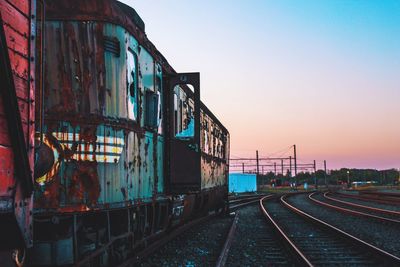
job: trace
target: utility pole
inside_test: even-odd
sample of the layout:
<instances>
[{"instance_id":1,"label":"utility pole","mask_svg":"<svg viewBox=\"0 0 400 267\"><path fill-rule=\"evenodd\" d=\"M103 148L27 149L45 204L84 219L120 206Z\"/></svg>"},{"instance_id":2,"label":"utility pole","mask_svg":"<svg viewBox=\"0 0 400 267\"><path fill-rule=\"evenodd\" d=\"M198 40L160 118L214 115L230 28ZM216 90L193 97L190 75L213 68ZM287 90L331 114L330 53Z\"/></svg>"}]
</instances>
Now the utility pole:
<instances>
[{"instance_id":1,"label":"utility pole","mask_svg":"<svg viewBox=\"0 0 400 267\"><path fill-rule=\"evenodd\" d=\"M259 175L259 157L258 150L256 150L256 159L257 171L257 175Z\"/></svg>"},{"instance_id":2,"label":"utility pole","mask_svg":"<svg viewBox=\"0 0 400 267\"><path fill-rule=\"evenodd\" d=\"M260 166L262 167L262 172L261 172L263 176L264 174L264 165Z\"/></svg>"},{"instance_id":3,"label":"utility pole","mask_svg":"<svg viewBox=\"0 0 400 267\"><path fill-rule=\"evenodd\" d=\"M350 177L349 176L350 172L351 171L347 170L347 187L350 188L351 187L350 184Z\"/></svg>"},{"instance_id":4,"label":"utility pole","mask_svg":"<svg viewBox=\"0 0 400 267\"><path fill-rule=\"evenodd\" d=\"M277 173L276 168L276 162L274 162L274 173L276 177L276 171Z\"/></svg>"},{"instance_id":5,"label":"utility pole","mask_svg":"<svg viewBox=\"0 0 400 267\"><path fill-rule=\"evenodd\" d=\"M244 173L244 163L242 161L242 173Z\"/></svg>"},{"instance_id":6,"label":"utility pole","mask_svg":"<svg viewBox=\"0 0 400 267\"><path fill-rule=\"evenodd\" d=\"M296 149L296 145L294 145L294 160L295 176L295 187L297 190L297 183L298 185L297 176L297 164Z\"/></svg>"},{"instance_id":7,"label":"utility pole","mask_svg":"<svg viewBox=\"0 0 400 267\"><path fill-rule=\"evenodd\" d=\"M318 189L317 175L316 172L316 162L314 159L314 166L313 164L314 171L315 185L315 189Z\"/></svg>"},{"instance_id":8,"label":"utility pole","mask_svg":"<svg viewBox=\"0 0 400 267\"><path fill-rule=\"evenodd\" d=\"M292 174L292 156L290 156L289 159L290 161L289 162L290 176L291 178Z\"/></svg>"},{"instance_id":9,"label":"utility pole","mask_svg":"<svg viewBox=\"0 0 400 267\"><path fill-rule=\"evenodd\" d=\"M283 159L281 159L281 167L282 177L284 174L284 170L283 163Z\"/></svg>"},{"instance_id":10,"label":"utility pole","mask_svg":"<svg viewBox=\"0 0 400 267\"><path fill-rule=\"evenodd\" d=\"M324 160L324 173L325 187L327 187L327 175L326 164L326 160Z\"/></svg>"}]
</instances>

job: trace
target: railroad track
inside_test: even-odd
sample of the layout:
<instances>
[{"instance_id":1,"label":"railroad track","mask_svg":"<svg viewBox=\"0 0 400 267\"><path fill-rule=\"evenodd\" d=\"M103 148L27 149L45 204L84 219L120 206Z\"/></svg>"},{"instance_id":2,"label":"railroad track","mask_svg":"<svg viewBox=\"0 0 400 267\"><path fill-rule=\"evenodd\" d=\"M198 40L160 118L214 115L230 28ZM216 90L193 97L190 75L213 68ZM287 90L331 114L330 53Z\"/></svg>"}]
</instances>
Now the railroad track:
<instances>
[{"instance_id":1,"label":"railroad track","mask_svg":"<svg viewBox=\"0 0 400 267\"><path fill-rule=\"evenodd\" d=\"M225 266L227 258L228 258L229 252L235 233L238 224L239 216L239 212L236 212L236 214L229 231L227 236L223 247L217 261L216 266L217 267L221 267Z\"/></svg>"},{"instance_id":2,"label":"railroad track","mask_svg":"<svg viewBox=\"0 0 400 267\"><path fill-rule=\"evenodd\" d=\"M376 195L364 194L366 193L359 195L360 194L354 195L356 194L350 194L339 192L335 192L335 194L336 194L343 197L350 198L373 203L378 203L386 205L399 206L400 206L400 201L385 199L384 197L380 197L380 194Z\"/></svg>"},{"instance_id":3,"label":"railroad track","mask_svg":"<svg viewBox=\"0 0 400 267\"><path fill-rule=\"evenodd\" d=\"M259 209L258 205L250 205L241 209L240 208L238 222L229 251L225 266L294 266L295 264L292 260L288 250L284 248L275 234L271 225L265 223L265 220ZM228 254L226 253L221 251L221 255ZM268 196L267 198L276 197L274 196ZM220 264L219 266L224 266L224 264Z\"/></svg>"},{"instance_id":4,"label":"railroad track","mask_svg":"<svg viewBox=\"0 0 400 267\"><path fill-rule=\"evenodd\" d=\"M286 199L287 196L283 196L277 201L264 201L264 198L260 200L260 207L267 220L273 225L283 241L291 251L294 259L297 265L314 266L339 265L366 266L370 265L373 266L385 264L396 266L400 264L400 258L393 255L366 242L334 226L303 211L288 203Z\"/></svg>"},{"instance_id":5,"label":"railroad track","mask_svg":"<svg viewBox=\"0 0 400 267\"><path fill-rule=\"evenodd\" d=\"M316 203L320 205L340 211L375 219L386 222L395 223L400 223L400 212L392 210L380 208L364 205L342 200L329 196L328 197L329 192L325 192L323 195L323 201L316 199L313 195L317 193L309 194L309 198Z\"/></svg>"},{"instance_id":6,"label":"railroad track","mask_svg":"<svg viewBox=\"0 0 400 267\"><path fill-rule=\"evenodd\" d=\"M334 198L337 199L365 206L381 209L385 209L387 210L400 212L400 207L397 205L390 204L384 203L380 203L375 201L367 200L351 197L346 196L345 194L341 194L334 191L329 191L329 195Z\"/></svg>"},{"instance_id":7,"label":"railroad track","mask_svg":"<svg viewBox=\"0 0 400 267\"><path fill-rule=\"evenodd\" d=\"M226 238L226 240L222 249L219 257L216 264L217 267L221 267L225 266L229 255L229 252L230 248L235 236L235 232L238 224L240 211L237 211L236 213L229 232ZM230 211L236 210L240 208L242 208L251 204L257 203L262 197L268 198L272 197L272 194L268 195L258 195L254 196L254 195L229 200L229 205Z\"/></svg>"},{"instance_id":8,"label":"railroad track","mask_svg":"<svg viewBox=\"0 0 400 267\"><path fill-rule=\"evenodd\" d=\"M192 221L171 231L167 234L165 234L158 240L154 242L145 249L139 252L133 257L121 264L120 267L135 266L140 265L144 262L153 254L154 254L168 244L183 235L187 232L200 227L204 224L211 220L216 218L218 214L212 214L205 217L198 219ZM229 200L229 206L230 210L237 210L245 206L258 202L261 197L265 196L265 194L261 195L248 195L235 198ZM230 241L225 241L228 242L225 246L227 248L225 253L228 254ZM238 216L233 221L232 226L237 224ZM221 260L226 260L226 258L221 258ZM233 233L230 235L233 236Z\"/></svg>"},{"instance_id":9,"label":"railroad track","mask_svg":"<svg viewBox=\"0 0 400 267\"><path fill-rule=\"evenodd\" d=\"M267 194L269 195L263 194L259 194L261 195L250 195L245 197L241 197L229 200L229 207L230 211L234 211L238 209L246 206L251 204L258 203L261 198L267 196L272 196L272 194Z\"/></svg>"}]
</instances>

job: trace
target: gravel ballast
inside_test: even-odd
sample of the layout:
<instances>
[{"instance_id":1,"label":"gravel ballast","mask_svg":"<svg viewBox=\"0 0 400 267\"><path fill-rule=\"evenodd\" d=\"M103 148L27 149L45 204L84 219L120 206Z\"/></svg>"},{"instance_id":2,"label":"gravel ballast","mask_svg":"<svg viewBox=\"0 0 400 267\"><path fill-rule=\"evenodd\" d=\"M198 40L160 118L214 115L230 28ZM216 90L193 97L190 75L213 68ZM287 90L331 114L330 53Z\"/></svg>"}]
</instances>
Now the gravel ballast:
<instances>
[{"instance_id":1,"label":"gravel ballast","mask_svg":"<svg viewBox=\"0 0 400 267\"><path fill-rule=\"evenodd\" d=\"M293 266L290 260L290 255L282 247L279 243L279 239L275 236L273 227L266 221L259 208L259 204L253 204L255 205L248 206L239 210L239 218L238 225L236 229L235 236L231 246L226 264L226 266L275 266L279 265L286 266Z\"/></svg>"},{"instance_id":2,"label":"gravel ballast","mask_svg":"<svg viewBox=\"0 0 400 267\"><path fill-rule=\"evenodd\" d=\"M143 261L139 266L214 266L218 258L224 244L227 235L232 223L233 217L219 216L199 225L195 226L168 243L163 247Z\"/></svg>"}]
</instances>

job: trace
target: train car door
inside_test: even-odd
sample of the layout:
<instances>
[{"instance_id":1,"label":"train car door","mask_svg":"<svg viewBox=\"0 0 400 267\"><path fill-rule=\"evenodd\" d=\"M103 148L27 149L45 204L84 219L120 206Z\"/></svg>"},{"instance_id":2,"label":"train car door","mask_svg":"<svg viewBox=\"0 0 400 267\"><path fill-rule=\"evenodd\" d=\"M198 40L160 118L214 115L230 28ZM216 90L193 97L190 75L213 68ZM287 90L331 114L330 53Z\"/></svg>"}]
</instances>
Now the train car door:
<instances>
[{"instance_id":1,"label":"train car door","mask_svg":"<svg viewBox=\"0 0 400 267\"><path fill-rule=\"evenodd\" d=\"M178 194L182 194L201 190L200 145L200 73L181 73L168 77L169 99L169 147L168 151L169 155L169 189L171 193Z\"/></svg>"}]
</instances>

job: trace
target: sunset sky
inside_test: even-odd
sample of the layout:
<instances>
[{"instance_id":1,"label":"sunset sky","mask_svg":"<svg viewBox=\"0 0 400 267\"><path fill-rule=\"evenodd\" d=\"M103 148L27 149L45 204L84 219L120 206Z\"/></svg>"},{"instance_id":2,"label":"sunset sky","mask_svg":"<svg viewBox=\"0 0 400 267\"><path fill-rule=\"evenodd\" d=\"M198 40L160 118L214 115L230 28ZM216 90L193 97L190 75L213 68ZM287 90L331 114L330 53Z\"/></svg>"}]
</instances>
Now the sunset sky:
<instances>
[{"instance_id":1,"label":"sunset sky","mask_svg":"<svg viewBox=\"0 0 400 267\"><path fill-rule=\"evenodd\" d=\"M327 160L328 170L344 167L359 168L400 168L400 1L370 0L317 0L313 1L221 0L216 1L180 0L124 0L123 2L135 8L145 22L147 35L178 72L200 71L201 75L201 99L231 132L231 157L254 156L257 148L263 156L274 155L296 143L299 159L304 163L316 159L318 168L322 168L323 159Z\"/></svg>"}]
</instances>

